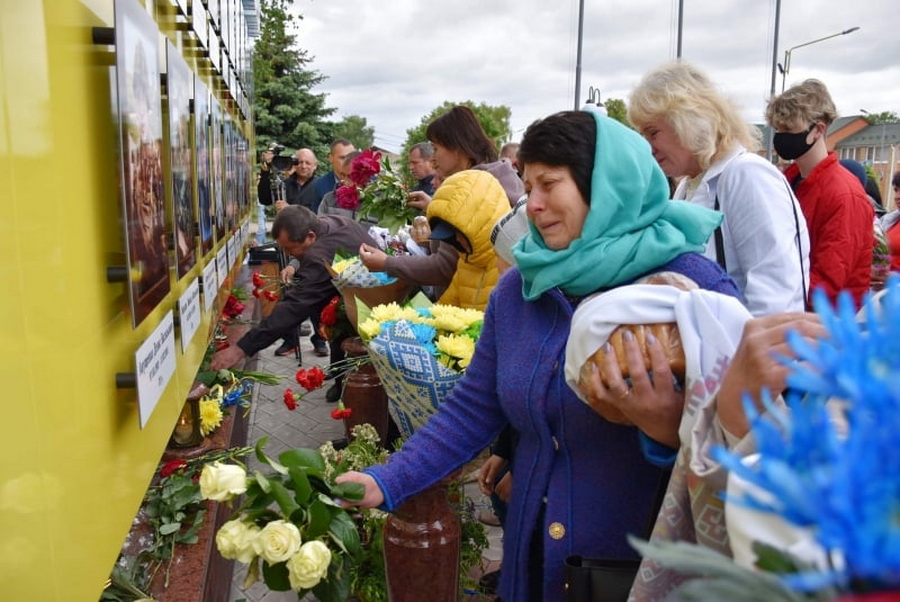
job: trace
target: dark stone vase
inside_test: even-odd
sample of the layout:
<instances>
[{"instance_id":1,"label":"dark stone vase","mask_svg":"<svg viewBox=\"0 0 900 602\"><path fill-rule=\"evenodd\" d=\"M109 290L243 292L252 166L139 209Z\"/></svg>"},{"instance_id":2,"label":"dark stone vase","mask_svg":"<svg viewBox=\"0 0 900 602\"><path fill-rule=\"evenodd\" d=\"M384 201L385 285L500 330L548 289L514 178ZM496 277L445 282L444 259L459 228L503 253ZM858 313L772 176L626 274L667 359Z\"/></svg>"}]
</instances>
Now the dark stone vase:
<instances>
[{"instance_id":1,"label":"dark stone vase","mask_svg":"<svg viewBox=\"0 0 900 602\"><path fill-rule=\"evenodd\" d=\"M351 436L350 430L356 425L367 423L372 425L376 430L383 444L387 443L389 420L388 398L373 365L367 362L347 373L344 381L342 399L345 407L351 410L350 416L343 419L348 440ZM364 358L367 354L367 350L359 337L352 337L345 340L342 344L342 349L347 353L348 357L357 357Z\"/></svg>"},{"instance_id":2,"label":"dark stone vase","mask_svg":"<svg viewBox=\"0 0 900 602\"><path fill-rule=\"evenodd\" d=\"M458 598L459 569L461 540L460 519L448 501L448 482L443 481L410 498L386 519L384 527L384 552L389 601L394 602L455 602Z\"/></svg>"}]
</instances>

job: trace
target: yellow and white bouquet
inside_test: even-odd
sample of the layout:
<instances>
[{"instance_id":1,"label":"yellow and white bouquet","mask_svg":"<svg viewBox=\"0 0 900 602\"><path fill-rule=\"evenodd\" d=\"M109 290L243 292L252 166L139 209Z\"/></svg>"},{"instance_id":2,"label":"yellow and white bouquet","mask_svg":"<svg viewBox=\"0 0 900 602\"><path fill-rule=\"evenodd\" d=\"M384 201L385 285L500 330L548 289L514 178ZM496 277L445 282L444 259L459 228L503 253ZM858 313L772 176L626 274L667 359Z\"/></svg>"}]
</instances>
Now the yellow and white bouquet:
<instances>
[{"instance_id":1,"label":"yellow and white bouquet","mask_svg":"<svg viewBox=\"0 0 900 602\"><path fill-rule=\"evenodd\" d=\"M481 311L444 305L435 305L424 307L401 306L396 303L390 303L362 312L358 330L369 351L369 355L387 392L391 414L404 436L408 437L431 416L468 367L483 325L484 315Z\"/></svg>"}]
</instances>

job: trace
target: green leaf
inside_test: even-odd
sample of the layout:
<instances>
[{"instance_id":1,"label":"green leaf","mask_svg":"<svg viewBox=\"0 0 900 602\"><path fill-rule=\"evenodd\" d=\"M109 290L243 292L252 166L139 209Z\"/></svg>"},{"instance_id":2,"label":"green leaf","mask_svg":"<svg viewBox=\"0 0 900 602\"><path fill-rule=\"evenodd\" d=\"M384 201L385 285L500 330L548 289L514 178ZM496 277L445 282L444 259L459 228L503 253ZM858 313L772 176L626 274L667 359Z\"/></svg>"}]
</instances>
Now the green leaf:
<instances>
[{"instance_id":1,"label":"green leaf","mask_svg":"<svg viewBox=\"0 0 900 602\"><path fill-rule=\"evenodd\" d=\"M322 602L343 602L347 600L350 595L350 565L348 560L344 558L343 562L332 562L329 568L328 576L313 588L312 591L316 598Z\"/></svg>"},{"instance_id":2,"label":"green leaf","mask_svg":"<svg viewBox=\"0 0 900 602\"><path fill-rule=\"evenodd\" d=\"M371 309L362 301L358 297L354 295L355 302L357 310L357 323L361 324L368 320L371 314Z\"/></svg>"},{"instance_id":3,"label":"green leaf","mask_svg":"<svg viewBox=\"0 0 900 602\"><path fill-rule=\"evenodd\" d=\"M302 505L307 504L313 492L313 488L304 470L296 467L290 467L289 472L295 493L295 498L298 503Z\"/></svg>"},{"instance_id":4,"label":"green leaf","mask_svg":"<svg viewBox=\"0 0 900 602\"><path fill-rule=\"evenodd\" d=\"M308 506L308 520L306 530L306 539L315 539L327 533L332 520L332 513L326 505L319 500L315 500Z\"/></svg>"},{"instance_id":5,"label":"green leaf","mask_svg":"<svg viewBox=\"0 0 900 602\"><path fill-rule=\"evenodd\" d=\"M329 531L329 534L332 539L342 550L351 555L356 557L360 552L360 545L359 534L355 524L345 510L333 515Z\"/></svg>"},{"instance_id":6,"label":"green leaf","mask_svg":"<svg viewBox=\"0 0 900 602\"><path fill-rule=\"evenodd\" d=\"M756 541L752 543L751 547L757 557L756 566L762 570L773 573L783 574L799 572L801 567L797 561L798 560L789 553L762 542Z\"/></svg>"},{"instance_id":7,"label":"green leaf","mask_svg":"<svg viewBox=\"0 0 900 602\"><path fill-rule=\"evenodd\" d=\"M262 491L267 494L271 494L271 486L269 481L267 477L258 471L254 471L254 477L257 483Z\"/></svg>"},{"instance_id":8,"label":"green leaf","mask_svg":"<svg viewBox=\"0 0 900 602\"><path fill-rule=\"evenodd\" d=\"M255 447L255 452L258 460L263 463L268 465L280 474L287 474L287 468L283 466L269 457L263 452L263 447L268 443L268 436L263 436L257 443Z\"/></svg>"},{"instance_id":9,"label":"green leaf","mask_svg":"<svg viewBox=\"0 0 900 602\"><path fill-rule=\"evenodd\" d=\"M288 570L284 562L271 565L267 562L263 561L263 576L265 583L271 590L278 591L288 591L292 589L290 583L288 575Z\"/></svg>"},{"instance_id":10,"label":"green leaf","mask_svg":"<svg viewBox=\"0 0 900 602\"><path fill-rule=\"evenodd\" d=\"M302 448L299 448L286 451L279 455L279 462L288 467L304 467L323 473L326 467L324 460L317 450Z\"/></svg>"},{"instance_id":11,"label":"green leaf","mask_svg":"<svg viewBox=\"0 0 900 602\"><path fill-rule=\"evenodd\" d=\"M197 372L195 379L208 387L212 387L215 383L217 378L217 372L208 370L202 370Z\"/></svg>"},{"instance_id":12,"label":"green leaf","mask_svg":"<svg viewBox=\"0 0 900 602\"><path fill-rule=\"evenodd\" d=\"M408 305L414 308L418 309L422 309L430 307L434 304L420 291L408 301Z\"/></svg>"},{"instance_id":13,"label":"green leaf","mask_svg":"<svg viewBox=\"0 0 900 602\"><path fill-rule=\"evenodd\" d=\"M272 490L272 494L276 502L284 515L288 517L295 511L301 507L294 499L290 492L281 482L275 481L270 481L270 485Z\"/></svg>"},{"instance_id":14,"label":"green leaf","mask_svg":"<svg viewBox=\"0 0 900 602\"><path fill-rule=\"evenodd\" d=\"M331 486L331 490L332 496L349 501L359 501L363 499L365 492L365 487L359 483L346 482L348 483L335 484Z\"/></svg>"},{"instance_id":15,"label":"green leaf","mask_svg":"<svg viewBox=\"0 0 900 602\"><path fill-rule=\"evenodd\" d=\"M168 535L177 532L181 527L181 522L176 522L174 523L168 523L164 524L159 527L158 532L162 535Z\"/></svg>"},{"instance_id":16,"label":"green leaf","mask_svg":"<svg viewBox=\"0 0 900 602\"><path fill-rule=\"evenodd\" d=\"M728 600L732 602L801 602L803 598L788 588L776 575L748 569L734 563L732 559L700 545L683 542L657 541L650 543L628 535L629 543L645 558L685 575L700 576L704 578L687 582L677 590L678 594L674 599L683 600ZM716 595L708 594L715 589Z\"/></svg>"}]
</instances>

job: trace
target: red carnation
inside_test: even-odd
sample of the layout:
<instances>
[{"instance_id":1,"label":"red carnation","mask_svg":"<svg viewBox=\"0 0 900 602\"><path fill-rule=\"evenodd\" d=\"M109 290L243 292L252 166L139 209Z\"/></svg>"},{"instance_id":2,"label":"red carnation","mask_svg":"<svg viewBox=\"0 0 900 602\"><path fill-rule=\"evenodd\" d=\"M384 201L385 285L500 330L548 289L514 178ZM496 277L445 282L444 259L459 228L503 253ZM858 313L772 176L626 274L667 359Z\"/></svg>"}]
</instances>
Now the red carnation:
<instances>
[{"instance_id":1,"label":"red carnation","mask_svg":"<svg viewBox=\"0 0 900 602\"><path fill-rule=\"evenodd\" d=\"M187 467L187 461L180 459L174 459L170 460L164 464L160 471L160 478L166 478L170 476L174 473Z\"/></svg>"},{"instance_id":2,"label":"red carnation","mask_svg":"<svg viewBox=\"0 0 900 602\"><path fill-rule=\"evenodd\" d=\"M261 294L260 289L258 288L254 288L252 292L252 295L256 298L260 298Z\"/></svg>"},{"instance_id":3,"label":"red carnation","mask_svg":"<svg viewBox=\"0 0 900 602\"><path fill-rule=\"evenodd\" d=\"M263 294L265 298L266 299L270 301L276 301L278 298L278 294L272 291L271 291L266 290Z\"/></svg>"},{"instance_id":4,"label":"red carnation","mask_svg":"<svg viewBox=\"0 0 900 602\"><path fill-rule=\"evenodd\" d=\"M342 418L348 418L351 416L352 412L352 408L345 408L342 412Z\"/></svg>"},{"instance_id":5,"label":"red carnation","mask_svg":"<svg viewBox=\"0 0 900 602\"><path fill-rule=\"evenodd\" d=\"M323 309L320 315L320 324L326 326L334 326L337 322L337 307L340 301L340 297L336 296L331 299L331 301Z\"/></svg>"},{"instance_id":6,"label":"red carnation","mask_svg":"<svg viewBox=\"0 0 900 602\"><path fill-rule=\"evenodd\" d=\"M309 385L306 390L312 390L321 387L324 382L325 374L318 366L313 366L307 373L307 380Z\"/></svg>"},{"instance_id":7,"label":"red carnation","mask_svg":"<svg viewBox=\"0 0 900 602\"><path fill-rule=\"evenodd\" d=\"M264 284L264 280L260 272L254 271L252 277L252 281L255 287L262 287Z\"/></svg>"},{"instance_id":8,"label":"red carnation","mask_svg":"<svg viewBox=\"0 0 900 602\"><path fill-rule=\"evenodd\" d=\"M336 189L335 195L337 200L337 206L340 208L350 210L355 210L359 207L360 201L357 188L353 186L341 186Z\"/></svg>"},{"instance_id":9,"label":"red carnation","mask_svg":"<svg viewBox=\"0 0 900 602\"><path fill-rule=\"evenodd\" d=\"M295 377L296 381L308 391L312 390L312 387L310 387L310 382L308 377L308 373L306 369L301 369L297 371Z\"/></svg>"},{"instance_id":10,"label":"red carnation","mask_svg":"<svg viewBox=\"0 0 900 602\"><path fill-rule=\"evenodd\" d=\"M331 417L335 420L341 420L343 417L343 411L339 409L335 409L331 411Z\"/></svg>"},{"instance_id":11,"label":"red carnation","mask_svg":"<svg viewBox=\"0 0 900 602\"><path fill-rule=\"evenodd\" d=\"M287 408L292 411L297 408L297 404L292 389L287 389L284 393L283 401Z\"/></svg>"}]
</instances>

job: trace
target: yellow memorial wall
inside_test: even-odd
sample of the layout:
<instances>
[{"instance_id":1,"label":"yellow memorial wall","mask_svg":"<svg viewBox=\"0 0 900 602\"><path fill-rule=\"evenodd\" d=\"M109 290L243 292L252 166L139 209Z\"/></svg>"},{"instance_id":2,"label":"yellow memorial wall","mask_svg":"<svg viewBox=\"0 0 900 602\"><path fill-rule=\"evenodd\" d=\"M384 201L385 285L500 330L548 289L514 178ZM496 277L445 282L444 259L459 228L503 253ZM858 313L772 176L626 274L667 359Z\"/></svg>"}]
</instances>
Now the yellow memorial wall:
<instances>
[{"instance_id":1,"label":"yellow memorial wall","mask_svg":"<svg viewBox=\"0 0 900 602\"><path fill-rule=\"evenodd\" d=\"M198 262L181 278L169 253L169 291L135 328L132 323L127 282L107 282L107 269L127 263L120 189L120 139L115 98L115 46L94 42L94 29L115 27L114 0L0 0L0 291L0 375L6 412L0 423L4 452L0 465L0 599L7 601L97 600L125 539L198 369L230 279L218 284L218 302L208 310L202 302L198 329L183 352L180 326L174 327L175 370L141 429L136 388L116 388L116 375L135 373L135 353L232 236L237 250L225 270L232 275L241 265L251 201L242 205L235 224L203 254L197 236L193 237ZM151 17L159 32L159 68L165 72L165 45L168 40L221 105L245 140L252 142L246 71L236 61L249 56L240 0L213 2L221 32L210 26L199 37L190 21L210 21L206 1L128 0ZM171 233L173 215L168 158L164 163L167 232ZM235 193L250 199L247 179ZM196 214L197 192L195 183L192 197ZM226 32L222 18L233 19Z\"/></svg>"}]
</instances>

